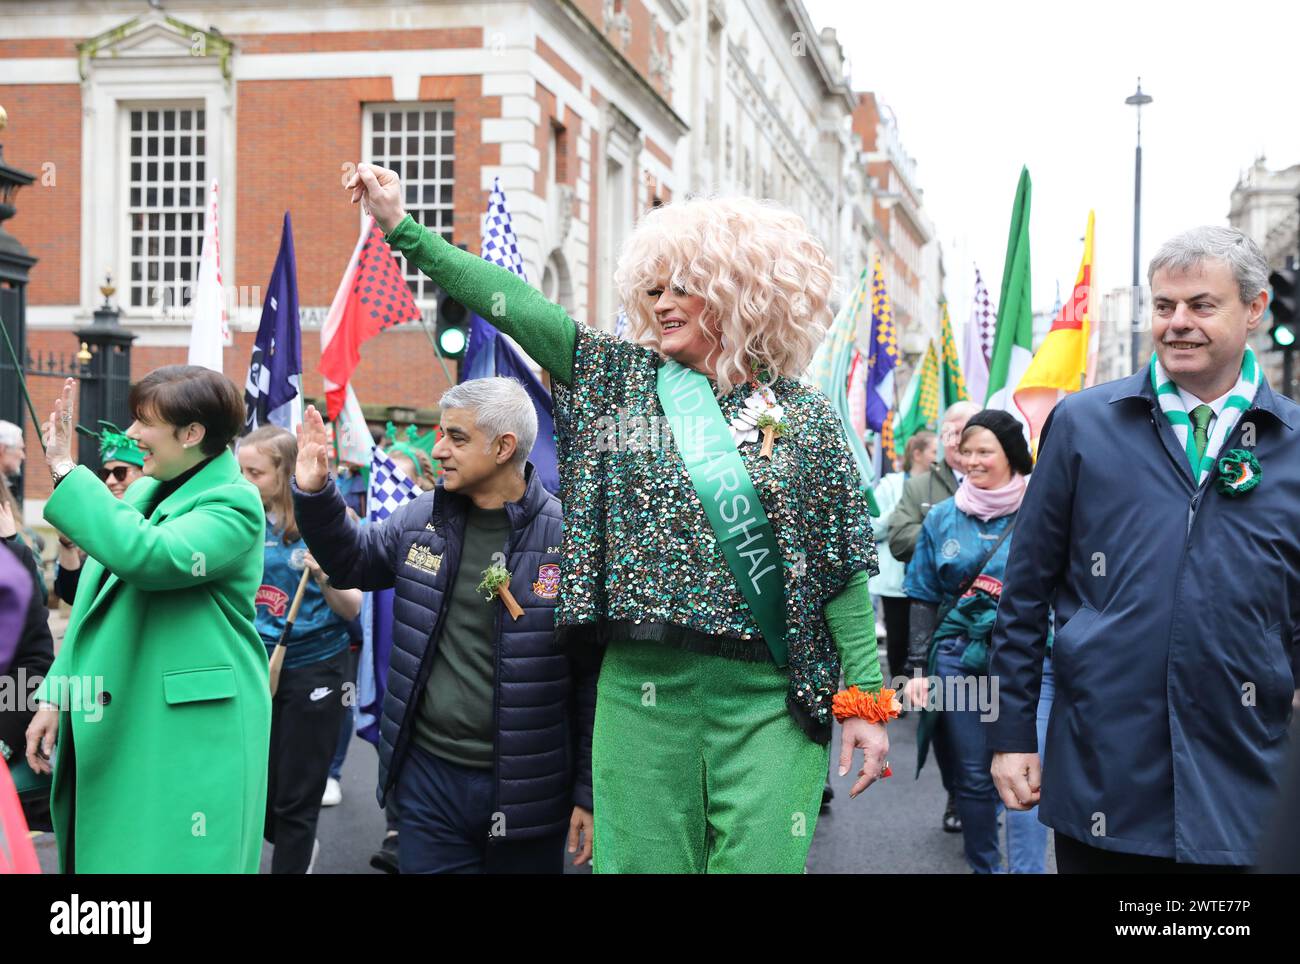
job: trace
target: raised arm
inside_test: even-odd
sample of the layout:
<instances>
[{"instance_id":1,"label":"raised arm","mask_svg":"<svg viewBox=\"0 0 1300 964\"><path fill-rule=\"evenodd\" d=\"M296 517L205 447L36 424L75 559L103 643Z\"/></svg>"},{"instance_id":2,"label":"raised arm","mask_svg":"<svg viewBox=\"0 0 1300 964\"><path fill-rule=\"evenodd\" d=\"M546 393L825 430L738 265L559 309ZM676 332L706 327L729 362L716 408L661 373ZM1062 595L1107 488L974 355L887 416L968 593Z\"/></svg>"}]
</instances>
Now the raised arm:
<instances>
[{"instance_id":1,"label":"raised arm","mask_svg":"<svg viewBox=\"0 0 1300 964\"><path fill-rule=\"evenodd\" d=\"M265 528L264 513L256 491L245 485L224 485L208 491L190 511L153 526L133 504L115 498L87 467L79 466L58 484L45 506L45 518L128 585L150 592L186 588L224 576L233 566L245 563L250 549L262 540Z\"/></svg>"},{"instance_id":2,"label":"raised arm","mask_svg":"<svg viewBox=\"0 0 1300 964\"><path fill-rule=\"evenodd\" d=\"M412 219L403 209L401 184L396 172L362 163L344 187L352 192L352 202L361 201L385 233L387 242L442 288L447 294L514 339L559 382L571 385L576 327L562 307L550 302L518 275L456 247Z\"/></svg>"},{"instance_id":3,"label":"raised arm","mask_svg":"<svg viewBox=\"0 0 1300 964\"><path fill-rule=\"evenodd\" d=\"M296 479L291 484L295 515L302 538L335 589L359 589L369 591L392 588L395 581L396 555L400 547L402 509L385 521L362 526L347 517L345 504L336 486L329 481L319 492L306 492Z\"/></svg>"},{"instance_id":4,"label":"raised arm","mask_svg":"<svg viewBox=\"0 0 1300 964\"><path fill-rule=\"evenodd\" d=\"M373 590L390 588L394 585L396 560L402 529L401 521L406 505L387 520L362 527L348 517L346 504L328 472L328 444L321 415L313 405L306 408L302 424L298 428L298 454L291 485L295 518L300 532L312 555L335 588Z\"/></svg>"}]
</instances>

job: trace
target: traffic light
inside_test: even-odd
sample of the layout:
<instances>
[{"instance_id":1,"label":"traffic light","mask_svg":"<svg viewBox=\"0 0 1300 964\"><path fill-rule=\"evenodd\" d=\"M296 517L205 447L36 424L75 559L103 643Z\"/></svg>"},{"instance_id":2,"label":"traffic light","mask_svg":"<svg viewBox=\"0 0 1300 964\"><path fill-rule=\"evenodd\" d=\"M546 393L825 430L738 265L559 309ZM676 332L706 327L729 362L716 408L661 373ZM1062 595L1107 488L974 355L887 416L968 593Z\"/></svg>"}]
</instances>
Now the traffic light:
<instances>
[{"instance_id":1,"label":"traffic light","mask_svg":"<svg viewBox=\"0 0 1300 964\"><path fill-rule=\"evenodd\" d=\"M1270 273L1269 281L1272 289L1271 309L1273 320L1270 334L1274 349L1289 349L1296 344L1298 328L1297 307L1297 269L1288 266Z\"/></svg>"},{"instance_id":2,"label":"traffic light","mask_svg":"<svg viewBox=\"0 0 1300 964\"><path fill-rule=\"evenodd\" d=\"M435 337L440 351L447 359L458 359L462 357L466 348L468 333L468 312L464 305L453 299L443 291L439 290L437 298Z\"/></svg>"}]
</instances>

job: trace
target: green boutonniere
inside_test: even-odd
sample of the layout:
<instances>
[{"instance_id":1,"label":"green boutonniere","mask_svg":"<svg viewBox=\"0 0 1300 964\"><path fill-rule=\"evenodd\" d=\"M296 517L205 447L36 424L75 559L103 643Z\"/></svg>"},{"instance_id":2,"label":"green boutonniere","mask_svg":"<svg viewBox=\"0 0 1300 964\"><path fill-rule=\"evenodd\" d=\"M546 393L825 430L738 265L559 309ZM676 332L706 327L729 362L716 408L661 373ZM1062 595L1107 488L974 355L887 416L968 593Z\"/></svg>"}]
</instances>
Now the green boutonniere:
<instances>
[{"instance_id":1,"label":"green boutonniere","mask_svg":"<svg viewBox=\"0 0 1300 964\"><path fill-rule=\"evenodd\" d=\"M765 413L758 418L756 426L763 434L763 442L760 456L771 459L774 439L789 434L790 430L788 423L783 420L778 420L771 415Z\"/></svg>"},{"instance_id":2,"label":"green boutonniere","mask_svg":"<svg viewBox=\"0 0 1300 964\"><path fill-rule=\"evenodd\" d=\"M1253 453L1244 449L1231 449L1217 459L1218 476L1216 483L1217 490L1226 496L1237 497L1245 494L1258 486L1262 478L1262 471L1259 461Z\"/></svg>"},{"instance_id":3,"label":"green boutonniere","mask_svg":"<svg viewBox=\"0 0 1300 964\"><path fill-rule=\"evenodd\" d=\"M517 620L523 615L523 611L508 588L511 580L511 574L505 566L498 563L492 565L483 571L483 578L476 588L486 594L485 598L490 601L494 595L499 596L502 600L513 619Z\"/></svg>"}]
</instances>

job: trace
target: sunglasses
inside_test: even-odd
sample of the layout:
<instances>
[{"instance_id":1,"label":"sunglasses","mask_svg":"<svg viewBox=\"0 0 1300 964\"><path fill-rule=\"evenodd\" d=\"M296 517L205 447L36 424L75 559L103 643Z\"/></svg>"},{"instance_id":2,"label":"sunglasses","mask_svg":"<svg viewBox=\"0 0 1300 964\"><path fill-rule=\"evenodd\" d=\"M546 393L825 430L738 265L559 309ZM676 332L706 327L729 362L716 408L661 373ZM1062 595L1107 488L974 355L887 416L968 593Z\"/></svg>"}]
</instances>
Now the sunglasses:
<instances>
[{"instance_id":1,"label":"sunglasses","mask_svg":"<svg viewBox=\"0 0 1300 964\"><path fill-rule=\"evenodd\" d=\"M127 466L119 466L109 469L101 469L100 475L102 480L106 482L111 477L120 483L125 482L129 469Z\"/></svg>"}]
</instances>

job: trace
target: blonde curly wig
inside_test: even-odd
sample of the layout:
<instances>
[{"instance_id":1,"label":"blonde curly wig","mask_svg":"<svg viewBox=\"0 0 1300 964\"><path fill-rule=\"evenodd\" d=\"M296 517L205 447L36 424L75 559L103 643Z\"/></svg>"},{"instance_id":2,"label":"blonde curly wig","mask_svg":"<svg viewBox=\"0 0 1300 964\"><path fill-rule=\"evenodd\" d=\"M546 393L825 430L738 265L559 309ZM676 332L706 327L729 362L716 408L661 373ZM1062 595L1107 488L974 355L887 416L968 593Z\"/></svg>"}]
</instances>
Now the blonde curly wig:
<instances>
[{"instance_id":1,"label":"blonde curly wig","mask_svg":"<svg viewBox=\"0 0 1300 964\"><path fill-rule=\"evenodd\" d=\"M750 371L769 370L773 376L798 377L806 368L830 325L829 301L835 281L830 258L799 216L773 203L742 197L698 197L666 204L645 215L623 247L614 279L627 316L632 340L658 350L662 334L647 291L671 284L706 300L701 320L712 351L721 342L716 373L719 394L725 394L748 379Z\"/></svg>"}]
</instances>

